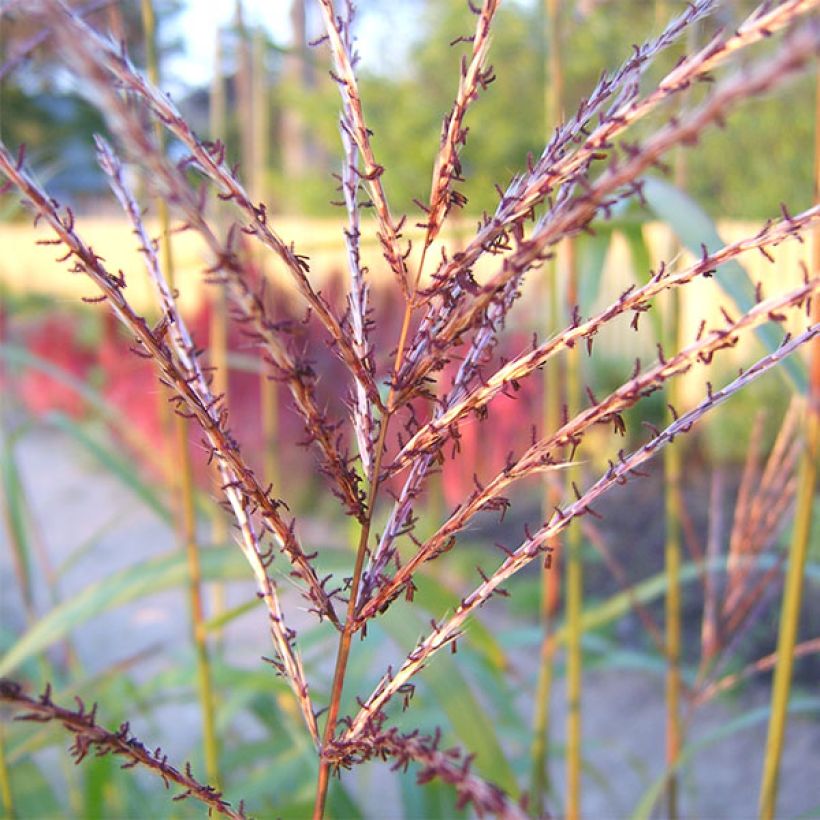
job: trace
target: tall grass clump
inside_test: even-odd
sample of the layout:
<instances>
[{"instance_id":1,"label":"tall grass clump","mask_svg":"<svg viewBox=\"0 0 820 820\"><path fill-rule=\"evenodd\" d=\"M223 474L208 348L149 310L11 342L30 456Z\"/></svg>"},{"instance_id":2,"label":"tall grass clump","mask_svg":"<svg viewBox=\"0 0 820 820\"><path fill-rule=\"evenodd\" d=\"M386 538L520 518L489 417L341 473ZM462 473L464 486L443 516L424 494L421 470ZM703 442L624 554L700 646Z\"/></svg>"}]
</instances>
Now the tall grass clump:
<instances>
[{"instance_id":1,"label":"tall grass clump","mask_svg":"<svg viewBox=\"0 0 820 820\"><path fill-rule=\"evenodd\" d=\"M201 140L158 84L135 68L124 47L93 27L61 0L33 0L10 8L31 17L104 117L110 134L96 137L97 159L132 228L145 270L111 270L72 211L52 198L27 163L24 147L0 144L4 194L21 198L69 274L88 280L87 300L116 315L132 340L132 354L151 361L179 422L196 427L267 619L272 670L286 682L316 760L314 818L328 815L331 777L378 759L417 768L419 783L440 779L477 813L515 817L559 811L556 791L545 774L549 703L538 703L532 767L533 798L478 775L470 763L479 749L442 748L441 734L413 721L415 684L442 650L455 651L478 611L493 598L510 595L504 584L530 565L541 569L545 597L558 566L566 567L569 708L566 814L578 817L582 790L582 567L602 496L645 475L645 464L726 401L806 345L816 358L818 270L805 268L799 285L785 290L776 265L762 281L724 284L735 259L803 236L819 223L820 205L799 212L772 202L772 218L755 234L720 246L703 237L699 254L675 264L666 259L603 308L582 310L577 293L586 271L576 264L568 282L557 281L543 310L557 324L514 355L501 356L499 339L516 318L524 287L562 244L605 223L624 202L650 199L647 180L681 147L694 152L702 132L721 126L739 105L772 92L809 68L820 49L820 29L813 0L764 3L734 30L709 30L718 2L696 0L598 82L568 116L561 114L540 155L522 158L520 173L498 186L499 202L457 251L449 253L441 232L464 206L462 150L469 136L470 107L481 94L492 93L491 43L500 0L469 2L475 25L457 44L464 52L432 166L429 196L409 218L392 208L384 178L391 158L380 156L359 91L352 1L315 0L325 28L312 59L326 59L340 95L341 162L337 180L348 271L342 310L316 287L308 258L278 230L269 209L248 190L264 188L251 170L243 178L218 135ZM355 550L344 569L333 571L290 510L294 500L274 457L261 478L233 430L227 405L225 341L211 351L201 350L178 306L170 256L170 235L195 231L210 254L203 276L229 305L230 319L265 357L267 380L286 389L304 428L304 470L321 473L324 488L353 523ZM184 431L176 433L182 477L180 539L186 546L209 785L136 738L128 721L113 729L78 697L76 709L56 702L51 689L33 696L22 681L2 680L0 699L23 719L62 724L72 735L72 757L113 754L127 767L143 766L214 812L235 818L254 814L239 782L221 791L210 664L202 603ZM526 479L547 480L551 505L517 542L501 544L459 591L454 607L438 612L425 633L363 691L350 691L351 659L365 654L384 612L412 608L426 574L447 563L481 513L505 514ZM545 407L490 475L474 475L473 489L438 520L427 520L424 502L432 478L447 462L461 460L460 439L471 424L492 438L494 410L543 370L554 374L563 361L563 377L547 379ZM692 282L712 284L720 318L706 312L694 337L666 328L652 362L635 361L606 395L592 389L584 359L596 360L596 336L612 325L629 334ZM692 692L706 700L711 669L760 596L745 575L732 575L732 606L707 595L702 679ZM310 679L279 578L298 588L303 607L335 640L332 665ZM813 477L804 480L781 625L781 654L792 658ZM702 393L685 407L669 405L663 425L627 430L627 413L657 392L683 399L671 386L694 373L702 376ZM300 301L302 322L276 317L256 262L269 256L288 274ZM665 653L676 688L669 718L674 736L662 791L685 760L679 747L679 627L673 624ZM317 328L346 374L342 385L321 383L303 327ZM764 353L728 380L717 367L724 353L754 335L764 340ZM132 181L132 166L148 181L145 198L169 209L159 242L149 235ZM696 24L700 42L654 85L646 80L655 58L682 41ZM150 278L161 319L152 322L133 305L126 285L137 275ZM377 310L369 270L385 264L399 310ZM782 736L791 666L784 662L777 670L781 707L772 711L773 752ZM542 696L549 688L555 605L545 600ZM776 764L768 764L762 812L772 816ZM215 86L213 130L224 126L222 91ZM329 408L328 389L345 392L344 414ZM8 776L0 753L0 796L7 802ZM772 532L795 494L793 486L775 521L760 517ZM805 447L816 448L816 407ZM362 240L371 229L379 240L375 253ZM676 545L669 585L679 584ZM701 565L706 591L713 576ZM720 288L747 296L730 300ZM588 478L596 462L608 465Z\"/></svg>"}]
</instances>

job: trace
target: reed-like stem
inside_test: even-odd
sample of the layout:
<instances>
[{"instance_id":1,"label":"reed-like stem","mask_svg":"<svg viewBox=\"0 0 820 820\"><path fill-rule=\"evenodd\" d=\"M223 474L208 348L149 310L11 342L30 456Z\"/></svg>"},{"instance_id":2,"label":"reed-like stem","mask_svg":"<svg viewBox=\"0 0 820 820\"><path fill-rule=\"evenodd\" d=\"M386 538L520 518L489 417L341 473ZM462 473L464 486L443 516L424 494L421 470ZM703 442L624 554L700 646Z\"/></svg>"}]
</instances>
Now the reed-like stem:
<instances>
[{"instance_id":1,"label":"reed-like stem","mask_svg":"<svg viewBox=\"0 0 820 820\"><path fill-rule=\"evenodd\" d=\"M388 394L385 411L380 421L379 435L374 450L373 478L369 486L366 508L366 516L361 526L360 533L349 591L349 597L345 622L341 633L338 647L327 720L322 741L322 750L326 750L333 739L340 706L352 639L356 629L355 615L375 506L380 484L381 467L389 423L396 409L394 404L395 391L393 379ZM416 276L405 307L392 373L397 373L407 342L415 292L422 275L426 251L426 247L422 252ZM320 820L324 815L331 762L323 758L320 763L313 819Z\"/></svg>"},{"instance_id":2,"label":"reed-like stem","mask_svg":"<svg viewBox=\"0 0 820 820\"><path fill-rule=\"evenodd\" d=\"M794 525L788 559L788 566L780 612L777 654L772 691L771 706L759 802L760 820L773 820L776 810L781 760L786 730L795 650L801 608L805 567L812 528L814 498L820 454L820 342L816 339L812 342L809 391L805 419L805 446L801 459ZM820 69L816 75L814 202L820 203ZM812 235L812 267L815 277L820 273L820 228L815 226ZM816 296L813 302L814 322L820 322L820 300Z\"/></svg>"},{"instance_id":3,"label":"reed-like stem","mask_svg":"<svg viewBox=\"0 0 820 820\"><path fill-rule=\"evenodd\" d=\"M223 406L229 409L229 387L230 375L228 357L228 333L229 329L228 300L225 288L216 287L211 290L211 311L209 341L210 364L214 368L212 387L215 395L221 395ZM222 42L222 30L217 28L214 47L214 74L210 88L209 127L211 140L223 139L227 131L227 113ZM228 524L224 511L217 505L213 505L212 526L213 544L222 545L228 542ZM219 581L212 585L212 600L213 616L217 617L226 611L226 586ZM213 487L217 498L221 493L221 483L219 471L215 466L212 472ZM213 219L218 226L219 219L216 213Z\"/></svg>"},{"instance_id":4,"label":"reed-like stem","mask_svg":"<svg viewBox=\"0 0 820 820\"><path fill-rule=\"evenodd\" d=\"M540 652L533 721L531 792L531 809L538 817L542 812L551 783L549 763L550 713L554 674L555 644L552 633L560 596L559 566L556 558L554 562L544 562L541 571L541 595L540 618L543 633ZM545 129L548 133L558 126L561 117L563 94L563 70L560 51L559 0L544 0L545 58ZM553 360L544 369L543 392L543 421L545 430L551 431L559 428L563 394L560 362ZM557 261L553 256L545 265L546 280L544 286L548 320L547 335L555 333L560 323L560 295ZM548 474L544 478L541 519L545 520L561 499L561 484ZM552 545L557 556L559 544L557 539Z\"/></svg>"},{"instance_id":5,"label":"reed-like stem","mask_svg":"<svg viewBox=\"0 0 820 820\"><path fill-rule=\"evenodd\" d=\"M0 724L0 804L2 804L3 816L10 820L16 816L9 772L7 765L4 731L2 724Z\"/></svg>"},{"instance_id":6,"label":"reed-like stem","mask_svg":"<svg viewBox=\"0 0 820 820\"><path fill-rule=\"evenodd\" d=\"M565 605L567 630L567 679L566 798L565 815L570 820L577 820L581 815L582 741L582 649L583 627L582 623L584 590L583 572L582 535L578 522L573 522L567 530L566 537ZM580 411L581 395L581 348L575 345L566 355L566 401L568 417L573 418ZM567 305L570 313L576 308L578 295L577 286L577 270L574 245L567 241L565 248L567 255ZM567 484L570 489L573 482L580 478L580 468L572 465L567 471Z\"/></svg>"},{"instance_id":7,"label":"reed-like stem","mask_svg":"<svg viewBox=\"0 0 820 820\"><path fill-rule=\"evenodd\" d=\"M795 648L801 608L805 567L812 525L812 511L817 474L817 465L820 458L820 412L816 408L807 410L805 450L802 457L794 527L789 553L789 560L780 613L777 655L772 692L770 716L759 803L759 809L761 820L772 820L776 812L780 767L787 722Z\"/></svg>"},{"instance_id":8,"label":"reed-like stem","mask_svg":"<svg viewBox=\"0 0 820 820\"><path fill-rule=\"evenodd\" d=\"M208 779L215 785L219 784L218 741L215 724L215 709L202 588L202 574L196 530L195 489L188 435L188 421L175 413L173 425L178 466L178 501L177 536L185 554L188 567L188 604L192 627L192 638L196 662L196 675L202 722L205 768ZM152 0L142 0L141 5L149 80L158 87L160 72L156 24ZM169 208L161 196L158 201L162 266L170 289L174 289L174 260L170 234L171 226ZM157 121L154 132L160 152L165 150L164 128Z\"/></svg>"},{"instance_id":9,"label":"reed-like stem","mask_svg":"<svg viewBox=\"0 0 820 820\"><path fill-rule=\"evenodd\" d=\"M361 525L349 593L349 597L345 622L339 639L327 719L322 740L322 751L326 750L333 739L338 718L346 671L352 642L355 610L364 564L372 519L372 512L378 491L378 480L389 415L385 414L381 421L380 433L374 453L374 477L368 493L367 512L366 519ZM313 816L314 820L320 820L324 816L330 772L330 761L323 756L320 761Z\"/></svg>"},{"instance_id":10,"label":"reed-like stem","mask_svg":"<svg viewBox=\"0 0 820 820\"><path fill-rule=\"evenodd\" d=\"M393 698L409 705L416 676L444 646L454 649L467 624L509 578L535 560L548 565L564 536L567 671L566 817L581 814L584 572L580 522L602 495L642 474L640 467L719 404L820 334L803 311L820 290L820 279L808 275L790 292L764 297L764 281L755 283L755 304L715 325L704 321L694 342L682 347L676 327L648 368L638 362L620 386L599 400L588 386L582 399L581 350L590 355L599 331L632 313L632 329L655 298L713 274L718 265L754 247L768 256L768 247L798 235L820 217L820 207L768 223L757 235L702 256L684 270L658 269L644 286L632 287L591 316L580 310L572 238L624 200L640 195L643 175L681 145L690 145L743 101L771 91L810 63L820 44L820 30L791 23L820 5L820 0L790 0L760 9L733 33L721 35L680 63L648 94L642 82L652 59L715 7L715 0L694 0L663 33L635 51L614 75L605 75L571 117L561 111L558 0L551 0L553 122L561 122L542 153L514 180L460 252L445 249L426 290L418 289L426 260L453 207L463 207L461 151L468 134L467 109L494 77L487 60L498 0L471 3L476 29L467 37L453 105L445 119L421 227L426 231L418 264L388 202L358 87L352 25L354 0L319 0L341 99L342 186L350 289L343 316L315 289L308 260L274 230L257 175L262 171L260 86L250 87L249 49L243 37L239 74L245 187L227 162L224 143L200 141L167 95L159 91L155 43L149 47L153 84L136 72L122 48L88 28L64 0L30 0L39 22L50 25L77 78L93 93L114 137L150 173L155 191L206 244L211 259L208 280L226 287L247 330L288 388L325 473L357 530L356 555L350 579L319 578L319 552L305 549L284 493L265 490L228 425L228 412L177 307L170 247L151 241L114 149L98 137L98 158L134 229L160 304L161 320L155 325L132 307L124 273L113 274L75 228L75 214L52 199L24 168L25 151L12 155L0 142L0 169L55 237L43 242L60 246L61 259L98 288L88 301L104 301L127 328L137 354L152 360L178 414L198 423L238 529L239 546L252 569L277 655L271 663L288 682L319 756L314 818L325 815L331 772L379 757L421 766L420 779L441 778L478 811L519 818L524 812L502 790L470 772L470 757L439 749L439 736L390 727ZM388 668L356 712L345 718L341 700L353 701L348 673L354 635L403 596L411 603L420 567L448 552L479 513L508 509L507 487L545 474L564 490L535 533L525 527L525 538L481 576L400 662ZM475 489L422 536L416 513L433 470L451 449L455 459L463 424L478 424L527 378L546 364L553 372L545 402L545 426L489 477L475 475ZM669 423L631 453L621 449L595 483L584 488L576 454L594 428L625 434L625 412L693 368L709 376L714 356L745 341L761 324L786 323L798 330L722 390L707 383L706 396L694 409ZM326 415L324 395L295 322L275 322L236 247L253 236L283 262L310 312L303 322L323 324L335 353L349 369L350 428ZM326 721L321 734L293 629L287 627L269 567L282 552L314 612L340 631ZM0 682L0 695L45 720L58 720L76 734L75 753L115 751L168 776L220 812L229 808L219 794L166 766L161 754L145 755L127 730L106 733L82 705L76 713L22 696L22 688ZM367 267L359 255L361 207L372 207L381 251L406 302L395 351L383 361L368 299ZM508 358L495 346L529 275L558 250L563 286L553 282L552 318L547 338ZM199 692L207 718L213 714L187 435L176 423L181 467L179 531L190 564L189 594ZM558 575L554 567L542 574L544 631L532 755L533 806L540 813L548 803L549 695L552 688ZM662 104L672 102L730 54L786 27L779 50L735 76L721 79L699 107L670 118L626 144L622 132ZM667 548L668 612L665 647L669 654L670 769L679 766L680 545L678 492L668 504L673 551ZM242 219L224 237L209 218L208 185L191 186L195 174L209 178ZM381 538L373 542L374 516L404 470ZM158 126L168 129L187 150L178 163L167 157ZM204 727L206 764L216 774L218 755L212 725ZM144 125L140 104L157 120L156 140ZM672 456L667 476L674 490L682 467ZM741 625L749 612L742 599L729 613ZM142 0L147 30L154 37L151 0ZM336 614L334 598L347 594L345 621ZM435 376L458 362L451 384ZM566 376L552 367L559 354L566 363ZM585 522L584 537L596 542L596 529ZM162 218L163 241L171 231L167 213ZM772 511L786 508L785 487ZM242 33L241 2L236 1L238 30ZM355 440L362 464L349 456ZM388 462L386 444L399 450Z\"/></svg>"},{"instance_id":11,"label":"reed-like stem","mask_svg":"<svg viewBox=\"0 0 820 820\"><path fill-rule=\"evenodd\" d=\"M666 582L665 611L665 647L667 664L665 689L666 705L666 764L670 772L666 792L668 817L673 820L678 817L678 788L676 764L680 754L682 744L680 711L681 707L681 672L680 667L682 634L680 569L681 565L682 461L680 446L672 446L665 449L663 466L664 477L665 542L664 555ZM667 317L667 334L670 339L678 337L679 321L679 295L675 292L670 295L669 313ZM667 397L674 407L680 390L676 379L667 387ZM667 424L673 421L672 413L668 411Z\"/></svg>"},{"instance_id":12,"label":"reed-like stem","mask_svg":"<svg viewBox=\"0 0 820 820\"><path fill-rule=\"evenodd\" d=\"M240 118L241 128L250 132L249 137L243 138L242 145L248 144L251 155L243 160L250 183L251 194L256 201L268 202L266 188L268 136L268 99L264 36L260 28L256 28L251 36L250 81L252 107L249 116ZM279 428L279 382L270 379L266 367L260 372L260 415L263 448L262 457L262 472L266 485L280 487L279 450L280 445ZM266 273L263 254L256 254L256 262L260 278L264 280ZM294 44L298 49L302 44Z\"/></svg>"},{"instance_id":13,"label":"reed-like stem","mask_svg":"<svg viewBox=\"0 0 820 820\"><path fill-rule=\"evenodd\" d=\"M677 764L682 746L681 697L681 669L682 631L680 570L682 559L682 518L684 513L682 484L683 466L680 446L670 446L664 451L664 505L665 527L664 561L666 578L665 615L665 651L667 664L665 686L666 715L665 724L665 758L669 775L666 786L667 816L672 820L679 817L678 794L679 789ZM668 293L662 343L667 350L677 350L683 345L681 314L682 303L677 288ZM674 420L674 407L678 406L681 396L680 382L672 379L666 386L667 410L667 424ZM685 188L686 178L685 153L679 145L674 154L674 174L676 187ZM671 236L667 251L669 259L676 259L681 247ZM687 46L689 51L695 51L695 23L687 31ZM665 18L668 12L665 0L657 4Z\"/></svg>"}]
</instances>

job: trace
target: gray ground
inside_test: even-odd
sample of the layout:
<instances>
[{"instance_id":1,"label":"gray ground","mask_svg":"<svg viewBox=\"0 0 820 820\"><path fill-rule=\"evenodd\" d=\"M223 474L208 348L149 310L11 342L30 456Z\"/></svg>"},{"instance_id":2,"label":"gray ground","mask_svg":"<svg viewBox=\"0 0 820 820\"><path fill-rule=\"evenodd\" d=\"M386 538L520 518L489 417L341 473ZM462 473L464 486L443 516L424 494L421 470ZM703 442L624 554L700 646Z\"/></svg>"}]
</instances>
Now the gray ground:
<instances>
[{"instance_id":1,"label":"gray ground","mask_svg":"<svg viewBox=\"0 0 820 820\"><path fill-rule=\"evenodd\" d=\"M56 567L89 539L102 534L63 577L62 595L70 595L94 580L145 557L167 551L173 542L171 533L115 479L62 434L52 432L26 436L15 451L50 560ZM591 818L615 818L630 815L637 797L662 766L664 709L662 682L650 673L610 670L587 673L585 681L584 727L587 755L595 772L585 783L584 814ZM765 737L765 723L759 723L701 751L688 769L682 786L687 816L702 818L754 818ZM77 649L90 674L145 648L158 646L167 653L187 642L185 604L180 592L167 592L113 611L84 626L75 636ZM820 816L820 724L816 718L791 720L783 769L779 817ZM746 689L740 696L703 707L689 730L689 740L703 740L726 723L767 703L767 693L762 687ZM6 629L20 629L23 624L8 542L3 541L0 553L0 618ZM196 706L175 710L174 736L151 738L172 754L185 752L197 730ZM380 807L396 803L376 796L393 788L375 772L358 779L372 797L372 818L386 816ZM259 654L254 635L244 630L231 637L236 659L256 663ZM531 655L516 655L516 675L528 686L535 675ZM556 716L565 710L560 691L554 705ZM39 602L42 612L47 598L42 589ZM246 600L248 592L241 590L236 599Z\"/></svg>"}]
</instances>

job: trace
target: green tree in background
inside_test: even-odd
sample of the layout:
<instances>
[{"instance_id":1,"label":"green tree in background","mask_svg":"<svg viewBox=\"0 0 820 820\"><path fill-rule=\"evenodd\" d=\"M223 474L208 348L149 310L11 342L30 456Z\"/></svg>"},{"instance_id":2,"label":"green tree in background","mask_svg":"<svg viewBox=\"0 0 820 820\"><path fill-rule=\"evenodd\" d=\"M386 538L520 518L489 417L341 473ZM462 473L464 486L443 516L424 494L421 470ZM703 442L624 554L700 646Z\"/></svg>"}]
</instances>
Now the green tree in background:
<instances>
[{"instance_id":1,"label":"green tree in background","mask_svg":"<svg viewBox=\"0 0 820 820\"><path fill-rule=\"evenodd\" d=\"M471 31L472 15L465 0L415 0L398 7L383 0L362 0L360 10L369 53L385 54L384 66L372 62L361 66L361 85L378 155L392 158L383 179L396 208L414 217L419 213L412 200L427 197L432 170L427 159L438 142L442 119L452 102L454 69L469 46L452 42ZM337 198L333 176L340 160L336 120L338 93L326 70L328 63L322 47L310 49L306 43L320 34L310 0L281 3L281 14L288 16L295 34L286 44L265 37L262 64L266 73L268 114L265 188L273 211L320 216L336 213L328 202ZM772 201L789 201L798 209L811 203L811 159L804 146L811 144L814 123L809 105L811 79L806 77L781 91L777 99L751 102L735 114L723 129L706 134L691 173L689 192L713 215L760 219L770 215ZM470 112L468 143L463 155L467 217L493 210L498 200L494 185L523 169L528 153L539 154L544 145L545 25L541 0L508 3L499 13L490 55L498 77ZM49 91L62 81L47 47L4 79L0 91L0 127L9 143L25 142L31 151L63 169L63 186L85 184L96 175L89 135L104 128L100 119L78 96L58 101ZM583 98L595 85L600 65L618 66L636 43L658 31L662 25L644 0L613 2L577 2L567 22L564 72L568 105ZM232 88L239 78L243 36L248 54L254 37L260 39L259 21L248 18L243 35L234 26L227 38L228 149L235 162L240 160L241 132L249 120ZM131 53L141 59L139 18L129 4L117 4L116 13L98 12L94 22L127 38ZM166 52L180 45L169 41L182 0L158 2L161 39ZM12 54L14 45L35 32L27 30L23 13L2 31L5 56ZM196 126L207 122L207 93L192 88L185 111ZM730 27L755 4L749 0L723 3L715 14ZM42 92L35 102L20 91L34 84ZM671 66L661 58L646 82ZM749 161L750 156L767 157L766 167ZM673 14L685 3L669 2ZM390 24L371 25L382 18Z\"/></svg>"},{"instance_id":2,"label":"green tree in background","mask_svg":"<svg viewBox=\"0 0 820 820\"><path fill-rule=\"evenodd\" d=\"M427 197L432 170L427 159L438 142L442 120L455 94L451 77L467 45L450 43L469 31L472 16L464 0L420 0L413 5L414 26L392 34L381 51L398 51L405 59L391 60L384 71L363 66L361 84L377 153L392 159L383 180L397 207L414 215L413 199ZM755 101L735 113L724 129L708 133L691 174L690 193L713 215L760 219L770 215L772 201L787 200L805 208L811 201L810 157L805 150L813 132L812 111L800 102L810 97L808 77L781 91L777 100ZM465 212L471 216L494 208L498 198L493 183L509 178L524 166L528 152L539 153L544 146L544 75L545 23L540 2L510 3L499 13L490 55L498 78L472 108L468 124L473 124L463 156L465 182L461 187L470 200ZM632 47L663 27L641 0L627 0L617 3L579 3L568 21L565 72L567 101L580 101L596 84L600 65L619 66ZM328 176L338 163L338 139L331 114L337 106L337 93L326 73L318 71L318 80L308 96L280 82L276 96L278 106L297 106L321 152L303 180L298 205L311 214L329 213L327 199L333 198ZM755 4L743 1L722 6L717 13L729 27ZM384 2L366 2L363 10L372 15L385 13ZM647 82L672 66L662 59L653 67ZM766 168L749 163L749 156L767 156ZM284 183L285 168L279 168L279 182ZM684 3L669 3L674 13ZM404 52L406 38L412 41ZM313 50L314 62L321 56Z\"/></svg>"},{"instance_id":3,"label":"green tree in background","mask_svg":"<svg viewBox=\"0 0 820 820\"><path fill-rule=\"evenodd\" d=\"M7 143L13 145L25 144L29 155L35 157L38 166L48 169L50 190L61 198L94 197L98 191L107 191L107 186L100 176L93 150L93 133L106 133L105 121L97 109L85 100L80 89L67 89L65 72L59 69L59 61L50 40L46 39L24 59L19 58L22 48L42 32L25 12L25 3L20 3L19 8L3 13L0 32L0 132ZM88 21L126 44L129 53L139 64L144 64L144 42L139 4L119 3L102 7L86 16ZM164 55L179 51L182 43L167 36L170 24L182 8L182 0L158 0L158 18L162 23L163 38L160 49ZM80 9L87 8L90 3L73 1L68 4Z\"/></svg>"}]
</instances>

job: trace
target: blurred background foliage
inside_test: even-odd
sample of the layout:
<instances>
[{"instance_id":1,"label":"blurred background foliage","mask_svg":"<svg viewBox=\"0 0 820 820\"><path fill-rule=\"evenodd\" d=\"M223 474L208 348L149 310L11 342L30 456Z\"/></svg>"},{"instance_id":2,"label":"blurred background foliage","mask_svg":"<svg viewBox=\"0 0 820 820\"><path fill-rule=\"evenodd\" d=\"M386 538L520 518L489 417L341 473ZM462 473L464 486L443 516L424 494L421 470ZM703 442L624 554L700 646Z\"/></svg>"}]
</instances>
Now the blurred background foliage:
<instances>
[{"instance_id":1,"label":"blurred background foliage","mask_svg":"<svg viewBox=\"0 0 820 820\"><path fill-rule=\"evenodd\" d=\"M186 571L172 531L176 489L165 462L173 451L152 368L127 352L131 342L100 309L51 295L1 292L2 364L21 406L3 407L0 465L15 584L0 611L14 614L0 625L0 674L16 674L38 686L51 679L62 702L78 691L101 704L107 726L130 718L140 734L178 739L170 751L204 770L197 725L193 651L181 629ZM339 168L338 92L327 72L328 54L307 44L320 35L319 17L309 0L280 0L263 16L232 2L232 21L213 34L211 69L196 80L179 81L194 0L156 0L162 59L176 101L199 135L209 135L215 76L228 105L224 142L256 195L302 228L294 240L316 260L327 217L334 217L335 254L340 236L334 177ZM211 590L227 585L227 607L212 606L206 629L212 646L223 786L249 800L256 815L300 816L310 813L316 765L285 688L257 659L268 648L246 568L218 519L197 433L191 432L204 578ZM360 0L362 97L394 211L421 214L413 199L427 199L442 118L451 105L464 44L447 45L468 33L473 23L465 0ZM516 791L529 770L531 660L543 635L534 618L542 588L535 574L521 574L509 603L492 602L472 624L457 658L441 658L425 672L407 726L443 727L446 742L479 750L478 770ZM813 78L807 77L741 107L721 130L708 131L690 158L687 192L713 219L758 220L774 215L781 200L796 213L812 199ZM498 79L472 108L463 162L469 219L494 208L501 187L542 149L551 127L546 121L546 24L541 0L510 0L500 11L490 54ZM590 548L585 555L592 570L585 610L585 651L595 671L661 675L665 662L634 615L636 601L659 617L663 599L661 482L651 480L607 509L606 540L627 569L625 582ZM53 195L85 215L113 214L115 207L93 156L91 134L106 127L46 45L0 80L0 133L11 147L25 141L31 162ZM7 763L20 816L195 816L195 807L170 803L161 789L104 758L73 769L64 754L65 736L56 728L13 724L0 731L0 782ZM447 569L423 573L416 608L397 610L374 626L367 652L355 655L349 691L365 692L385 661L401 655L433 617L455 605L494 541L539 515L540 486L530 486L502 536L493 521L465 536ZM685 4L644 0L567 1L562 54L567 100L578 101L592 89L603 67L613 69ZM767 406L764 451L778 430L792 391L777 373L714 414L704 432L680 443L687 451L685 490L697 532L705 542L712 475L724 468L727 499L733 495L750 440L750 418ZM304 433L281 388L277 454L293 507L331 571L349 567L348 537L296 444ZM540 411L540 386L530 382L514 402L494 408L492 441L465 436L463 460L440 479L441 498L425 499L430 522L470 492L473 471L503 460L516 434L529 438L529 420ZM619 234L629 248L617 290L644 278L657 257L642 230L652 215L633 206L577 244L583 270L579 300L587 313L599 298L605 260ZM228 340L232 418L243 445L258 462L265 438L260 425L260 361L234 325ZM605 743L594 744L585 772L602 802L628 812L652 784L656 769L623 753L617 729L612 772L594 769ZM654 327L638 352L609 341L599 345L585 375L600 395L618 386L631 370L634 354L654 355ZM416 789L413 772L397 774L390 800L400 796L405 816L456 816L453 793L439 784ZM101 9L89 19L123 39L138 66L146 59L138 2L122 2ZM73 531L45 502L67 503L92 519L110 483L117 484L138 521L116 512L91 532ZM308 622L299 629L310 680L327 680L328 633ZM532 300L498 352L509 357L527 345L533 327L543 334L543 301ZM329 405L337 410L339 371L321 336L308 339ZM774 648L773 612L727 664L731 672ZM688 647L696 647L702 603L695 560L685 563ZM353 789L335 782L331 796L335 816L365 815L366 779ZM38 32L20 15L0 28L1 63ZM629 437L641 436L640 420L662 424L665 397L659 392L628 415ZM190 322L199 344L211 343L213 305L204 305ZM720 4L719 21L731 29L756 3L734 0ZM115 662L97 664L106 629L120 632ZM672 66L682 50L673 47L646 75L647 87ZM725 737L766 717L753 709L737 724L719 715ZM79 473L61 477L48 467L55 451ZM300 322L303 310L282 297L277 316ZM329 281L324 292L341 311L344 284ZM373 294L381 316L397 309L385 292ZM395 328L382 327L376 348L389 353ZM724 763L701 752L699 776ZM809 577L816 590L820 554L815 541ZM162 605L173 615L170 627L155 614ZM693 657L683 668L688 682L697 675ZM559 736L548 753L557 759L564 753ZM590 460L606 458L596 439ZM639 128L655 129L668 110ZM807 631L817 633L816 612Z\"/></svg>"},{"instance_id":2,"label":"blurred background foliage","mask_svg":"<svg viewBox=\"0 0 820 820\"><path fill-rule=\"evenodd\" d=\"M237 5L232 24L219 31L221 60L211 66L221 72L229 104L228 155L243 162L241 125L258 113L259 96L251 114L245 98L254 73L263 76L264 132L268 146L262 185L275 212L319 216L335 213L328 202L335 197L331 176L340 161L337 124L338 94L327 72L327 54L307 44L319 36L319 19L306 2L294 2L278 16L290 18L274 38L259 16L250 14ZM429 191L430 159L438 143L441 121L453 98L457 66L467 46L451 43L469 31L471 14L462 0L413 0L398 11L383 0L362 1L359 15L369 40L360 72L362 93L377 155L391 158L384 180L397 212L415 213L414 199L424 199ZM742 107L723 128L705 135L691 176L690 193L713 216L758 220L771 215L772 204L787 200L798 211L811 203L811 156L800 147L811 143L813 112L798 102L809 93L810 76L779 90L773 99L756 100ZM496 207L495 183L504 184L524 165L528 152L539 154L548 131L544 115L546 36L542 4L533 1L507 3L498 16L490 60L501 69L490 93L481 96L470 116L470 137L463 157L470 216ZM89 134L104 130L98 114L76 94L65 96L67 78L54 68L53 55L47 47L1 82L2 132L9 145L24 142L42 161L56 163L54 185L58 193L74 193L91 205L105 185L94 166ZM579 100L593 88L603 66L617 67L633 47L661 29L656 4L641 0L587 2L568 4L563 55L567 100ZM143 58L137 4L118 4L91 17L125 39L137 63ZM165 0L157 5L163 56L180 59L185 47L182 0ZM179 85L174 97L199 133L208 133L210 75L199 86ZM746 0L723 4L717 16L729 28L755 5ZM31 32L18 21L5 26L1 34L6 55ZM669 68L677 52L673 49L647 74L647 84ZM754 154L767 157L767 163L749 161Z\"/></svg>"}]
</instances>

